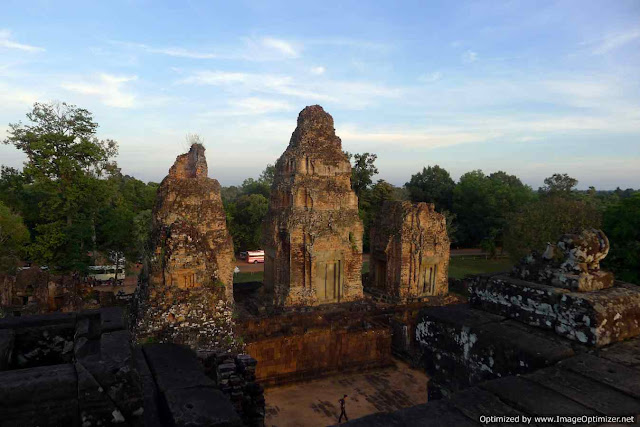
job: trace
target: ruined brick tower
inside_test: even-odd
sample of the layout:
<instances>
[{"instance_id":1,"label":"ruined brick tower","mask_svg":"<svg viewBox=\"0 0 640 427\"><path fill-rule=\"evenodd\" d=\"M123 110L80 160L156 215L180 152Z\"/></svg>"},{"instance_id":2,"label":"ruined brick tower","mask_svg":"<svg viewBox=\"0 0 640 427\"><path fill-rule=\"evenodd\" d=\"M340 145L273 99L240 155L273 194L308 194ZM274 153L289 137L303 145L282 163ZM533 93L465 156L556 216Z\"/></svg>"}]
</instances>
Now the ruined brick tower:
<instances>
[{"instance_id":1,"label":"ruined brick tower","mask_svg":"<svg viewBox=\"0 0 640 427\"><path fill-rule=\"evenodd\" d=\"M218 180L207 178L207 165L204 153L205 149L201 144L193 144L188 152L179 156L158 189L153 214L153 230L152 234L153 252L148 281L141 281L132 304L132 331L136 340L143 342L149 338L157 342L169 342L187 345L196 350L227 349L236 351L240 346L235 339L232 316L234 259L232 240L226 226L226 216L223 208Z\"/></svg>"},{"instance_id":2,"label":"ruined brick tower","mask_svg":"<svg viewBox=\"0 0 640 427\"><path fill-rule=\"evenodd\" d=\"M205 148L200 144L193 144L188 153L180 155L159 187L153 212L153 230L155 261L152 265L150 280L151 287L176 287L180 289L187 289L209 286L223 287L226 301L233 301L233 244L226 226L226 218L220 195L220 185L217 180L207 177L208 170L204 152Z\"/></svg>"},{"instance_id":3,"label":"ruined brick tower","mask_svg":"<svg viewBox=\"0 0 640 427\"><path fill-rule=\"evenodd\" d=\"M393 301L404 302L415 300L430 296L445 295L448 291L448 271L450 244L446 229L446 221L443 215L435 212L433 204L396 201L387 201L383 206L380 214L371 228L371 264L369 285L366 291Z\"/></svg>"},{"instance_id":4,"label":"ruined brick tower","mask_svg":"<svg viewBox=\"0 0 640 427\"><path fill-rule=\"evenodd\" d=\"M363 226L358 214L358 199L350 187L351 165L341 146L341 140L335 133L333 119L320 105L306 107L300 112L295 130L292 135L289 145L277 162L267 217L264 224L265 264L264 285L268 295L272 296L276 305L307 305L351 301L362 297L361 271Z\"/></svg>"}]
</instances>

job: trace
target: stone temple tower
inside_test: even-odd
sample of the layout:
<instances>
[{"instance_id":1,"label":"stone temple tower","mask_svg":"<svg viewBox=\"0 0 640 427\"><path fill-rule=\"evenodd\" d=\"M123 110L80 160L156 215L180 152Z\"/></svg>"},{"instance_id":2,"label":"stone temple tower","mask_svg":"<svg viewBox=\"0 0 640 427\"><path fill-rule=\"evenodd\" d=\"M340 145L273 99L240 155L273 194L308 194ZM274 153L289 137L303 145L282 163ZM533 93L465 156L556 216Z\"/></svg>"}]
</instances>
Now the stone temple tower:
<instances>
[{"instance_id":1,"label":"stone temple tower","mask_svg":"<svg viewBox=\"0 0 640 427\"><path fill-rule=\"evenodd\" d=\"M150 280L153 290L166 288L191 289L202 287L224 288L224 299L233 302L233 244L226 226L226 218L220 195L220 185L216 179L207 178L208 169L203 146L199 144L193 144L188 153L180 155L159 187L153 212L153 231L155 258L152 268Z\"/></svg>"},{"instance_id":2,"label":"stone temple tower","mask_svg":"<svg viewBox=\"0 0 640 427\"><path fill-rule=\"evenodd\" d=\"M276 163L276 171L269 204L269 209L264 225L265 265L264 284L268 296L273 297L274 303L281 306L310 305L351 301L363 297L361 277L363 225L358 215L358 200L351 188L351 165L346 155L342 150L340 138L336 136L332 117L320 105L306 107L301 111L288 147Z\"/></svg>"}]
</instances>

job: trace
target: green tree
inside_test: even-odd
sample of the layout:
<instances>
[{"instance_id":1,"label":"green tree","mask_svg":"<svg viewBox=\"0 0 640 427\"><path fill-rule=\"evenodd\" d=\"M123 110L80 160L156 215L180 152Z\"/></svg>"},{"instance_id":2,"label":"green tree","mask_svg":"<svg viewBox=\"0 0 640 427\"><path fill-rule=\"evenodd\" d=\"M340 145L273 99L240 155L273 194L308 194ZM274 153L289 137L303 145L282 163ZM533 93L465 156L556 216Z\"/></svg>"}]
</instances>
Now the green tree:
<instances>
[{"instance_id":1,"label":"green tree","mask_svg":"<svg viewBox=\"0 0 640 427\"><path fill-rule=\"evenodd\" d=\"M604 262L604 266L614 271L618 279L640 284L640 193L636 193L609 207L604 211L603 230L610 240L610 251Z\"/></svg>"},{"instance_id":2,"label":"green tree","mask_svg":"<svg viewBox=\"0 0 640 427\"><path fill-rule=\"evenodd\" d=\"M515 262L534 250L543 251L549 242L554 243L562 234L579 231L585 228L601 228L601 213L597 205L582 200L555 195L548 197L543 197L523 205L519 210L508 217L504 248Z\"/></svg>"},{"instance_id":3,"label":"green tree","mask_svg":"<svg viewBox=\"0 0 640 427\"><path fill-rule=\"evenodd\" d=\"M370 187L373 182L373 176L379 173L375 163L378 155L370 153L354 154L346 152L347 156L352 163L351 187L359 198L362 197L364 192Z\"/></svg>"},{"instance_id":4,"label":"green tree","mask_svg":"<svg viewBox=\"0 0 640 427\"><path fill-rule=\"evenodd\" d=\"M547 195L558 195L556 194L565 195L569 195L574 189L578 185L578 180L571 177L566 174L562 174L556 173L551 176L544 179L544 186L539 188L539 193Z\"/></svg>"},{"instance_id":5,"label":"green tree","mask_svg":"<svg viewBox=\"0 0 640 427\"><path fill-rule=\"evenodd\" d=\"M29 233L20 216L14 213L0 201L0 273L14 274L16 270L18 263L23 254L26 245L29 241Z\"/></svg>"},{"instance_id":6,"label":"green tree","mask_svg":"<svg viewBox=\"0 0 640 427\"><path fill-rule=\"evenodd\" d=\"M437 211L441 212L444 210L451 210L452 204L453 191L455 187L455 183L451 177L449 172L437 165L424 168L422 172L412 175L410 181L405 184L405 187L409 193L410 199L415 202L421 202L434 203Z\"/></svg>"},{"instance_id":7,"label":"green tree","mask_svg":"<svg viewBox=\"0 0 640 427\"><path fill-rule=\"evenodd\" d=\"M34 187L33 183L28 180L21 172L14 168L2 166L0 170L0 201L12 210L21 214L25 224L31 232L35 227L39 218L39 203L43 201L45 195Z\"/></svg>"},{"instance_id":8,"label":"green tree","mask_svg":"<svg viewBox=\"0 0 640 427\"><path fill-rule=\"evenodd\" d=\"M261 248L261 240L262 222L266 215L268 208L268 202L267 198L260 194L251 194L249 195L243 195L239 197L232 210L227 213L231 215L231 221L230 231L234 241L235 250L249 250Z\"/></svg>"},{"instance_id":9,"label":"green tree","mask_svg":"<svg viewBox=\"0 0 640 427\"><path fill-rule=\"evenodd\" d=\"M152 222L152 210L150 209L138 212L133 219L133 237L137 255L141 260L151 256L151 244Z\"/></svg>"},{"instance_id":10,"label":"green tree","mask_svg":"<svg viewBox=\"0 0 640 427\"><path fill-rule=\"evenodd\" d=\"M521 206L531 200L534 196L530 187L526 186L515 176L499 171L487 176L480 170L464 173L454 190L453 199L453 211L457 219L457 237L461 244L467 246L474 246L479 245L488 249L490 253L494 253L497 247L503 245L503 237L508 215L516 211Z\"/></svg>"},{"instance_id":11,"label":"green tree","mask_svg":"<svg viewBox=\"0 0 640 427\"><path fill-rule=\"evenodd\" d=\"M135 215L128 207L121 205L122 206L108 207L102 211L100 217L99 226L97 232L98 237L97 242L97 246L101 251L111 255L117 267L119 267L119 260L124 256L128 258L137 257L134 227L134 219Z\"/></svg>"},{"instance_id":12,"label":"green tree","mask_svg":"<svg viewBox=\"0 0 640 427\"><path fill-rule=\"evenodd\" d=\"M241 188L241 191L243 195L259 194L268 199L270 195L271 187L264 182L252 178L248 178L243 181Z\"/></svg>"},{"instance_id":13,"label":"green tree","mask_svg":"<svg viewBox=\"0 0 640 427\"><path fill-rule=\"evenodd\" d=\"M224 205L227 206L227 204L235 202L242 193L241 187L233 186L227 187L221 187L221 197Z\"/></svg>"},{"instance_id":14,"label":"green tree","mask_svg":"<svg viewBox=\"0 0 640 427\"><path fill-rule=\"evenodd\" d=\"M259 178L259 181L269 186L270 188L273 183L275 175L275 165L271 164L268 164L261 174Z\"/></svg>"},{"instance_id":15,"label":"green tree","mask_svg":"<svg viewBox=\"0 0 640 427\"><path fill-rule=\"evenodd\" d=\"M99 178L115 171L115 164L111 160L117 153L117 144L111 140L100 140L96 137L97 125L89 111L64 103L41 104L37 102L27 116L29 123L25 124L21 122L9 125L9 131L4 143L13 145L28 156L22 174L27 182L32 183L32 191L40 195L38 214L34 227L35 240L30 248L30 254L35 261L54 265L62 270L74 270L83 269L89 261L87 252L94 248L96 216L101 206L104 185Z\"/></svg>"}]
</instances>

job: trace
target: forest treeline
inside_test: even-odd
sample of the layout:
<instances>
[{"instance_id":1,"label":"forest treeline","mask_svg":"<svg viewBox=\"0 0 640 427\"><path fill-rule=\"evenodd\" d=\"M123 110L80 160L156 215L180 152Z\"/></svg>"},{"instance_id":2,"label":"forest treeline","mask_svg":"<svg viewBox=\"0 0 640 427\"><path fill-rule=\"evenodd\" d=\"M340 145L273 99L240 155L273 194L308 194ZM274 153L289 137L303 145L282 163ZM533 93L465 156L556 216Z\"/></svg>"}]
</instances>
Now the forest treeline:
<instances>
[{"instance_id":1,"label":"forest treeline","mask_svg":"<svg viewBox=\"0 0 640 427\"><path fill-rule=\"evenodd\" d=\"M149 254L152 209L158 184L123 175L114 160L117 153L117 142L110 140L99 140L96 135L98 125L89 111L64 103L36 104L27 115L28 122L11 124L5 142L26 153L27 160L22 170L2 166L0 177L0 271L13 271L20 260L28 260L63 271L86 271L98 252L114 259L124 256L130 260L140 259ZM601 227L611 240L611 251L605 262L606 267L615 271L619 279L640 283L640 192L632 189L608 191L599 191L592 187L585 191L576 190L577 180L565 174L556 174L545 179L545 185L536 190L522 183L518 177L502 171L486 174L480 170L466 172L456 182L445 169L437 165L427 166L417 172L401 187L374 178L378 173L375 153L346 153L352 162L352 186L359 199L359 211L365 227L364 250L368 251L370 227L386 200L405 200L434 203L437 210L445 216L453 247L481 247L491 255L504 251L516 260L533 249L543 250L547 242L554 242L560 234L586 227ZM221 194L236 251L261 248L261 224L266 215L275 168L268 164L258 178L248 178L239 186L223 187Z\"/></svg>"}]
</instances>

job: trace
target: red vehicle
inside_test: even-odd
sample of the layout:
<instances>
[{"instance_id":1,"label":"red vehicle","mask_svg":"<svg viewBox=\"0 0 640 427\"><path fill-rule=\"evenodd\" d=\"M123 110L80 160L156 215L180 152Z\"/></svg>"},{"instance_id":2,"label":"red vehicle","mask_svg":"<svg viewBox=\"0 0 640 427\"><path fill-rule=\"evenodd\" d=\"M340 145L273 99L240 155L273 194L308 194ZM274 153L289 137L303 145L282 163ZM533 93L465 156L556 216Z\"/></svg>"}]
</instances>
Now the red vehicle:
<instances>
[{"instance_id":1,"label":"red vehicle","mask_svg":"<svg viewBox=\"0 0 640 427\"><path fill-rule=\"evenodd\" d=\"M264 263L264 250L259 250L255 251L248 251L247 254L246 262L255 264L260 263Z\"/></svg>"}]
</instances>

